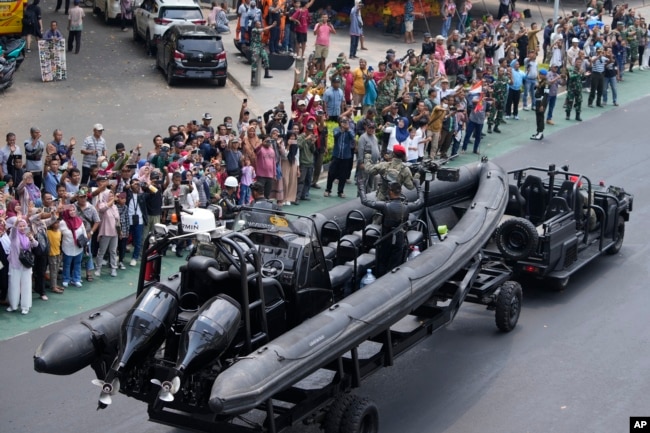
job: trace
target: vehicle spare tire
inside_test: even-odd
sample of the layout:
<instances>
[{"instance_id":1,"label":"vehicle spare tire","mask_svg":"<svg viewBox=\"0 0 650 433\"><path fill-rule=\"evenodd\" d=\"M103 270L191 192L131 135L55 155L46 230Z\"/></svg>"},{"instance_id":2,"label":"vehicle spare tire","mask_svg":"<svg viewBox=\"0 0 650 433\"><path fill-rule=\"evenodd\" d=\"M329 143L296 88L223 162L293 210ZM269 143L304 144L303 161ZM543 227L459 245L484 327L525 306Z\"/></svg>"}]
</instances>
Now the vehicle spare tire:
<instances>
[{"instance_id":1,"label":"vehicle spare tire","mask_svg":"<svg viewBox=\"0 0 650 433\"><path fill-rule=\"evenodd\" d=\"M506 260L521 260L527 258L537 247L539 237L536 228L529 220L517 217L506 220L498 227L495 233L495 240L498 248Z\"/></svg>"}]
</instances>

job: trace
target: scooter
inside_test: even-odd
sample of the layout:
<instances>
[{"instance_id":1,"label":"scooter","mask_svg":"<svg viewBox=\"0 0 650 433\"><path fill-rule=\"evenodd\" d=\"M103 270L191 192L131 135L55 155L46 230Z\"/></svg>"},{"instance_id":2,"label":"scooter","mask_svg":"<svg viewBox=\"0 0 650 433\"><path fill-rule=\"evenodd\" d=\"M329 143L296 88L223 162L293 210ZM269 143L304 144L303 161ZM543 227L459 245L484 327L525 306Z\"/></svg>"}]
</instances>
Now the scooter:
<instances>
[{"instance_id":1,"label":"scooter","mask_svg":"<svg viewBox=\"0 0 650 433\"><path fill-rule=\"evenodd\" d=\"M23 61L25 57L25 52L26 40L20 37L18 38L0 37L0 56L2 56L9 61L16 61L16 69L18 69Z\"/></svg>"},{"instance_id":2,"label":"scooter","mask_svg":"<svg viewBox=\"0 0 650 433\"><path fill-rule=\"evenodd\" d=\"M11 87L13 83L13 76L17 68L17 63L14 59L9 61L2 57L0 57L0 91L3 91Z\"/></svg>"}]
</instances>

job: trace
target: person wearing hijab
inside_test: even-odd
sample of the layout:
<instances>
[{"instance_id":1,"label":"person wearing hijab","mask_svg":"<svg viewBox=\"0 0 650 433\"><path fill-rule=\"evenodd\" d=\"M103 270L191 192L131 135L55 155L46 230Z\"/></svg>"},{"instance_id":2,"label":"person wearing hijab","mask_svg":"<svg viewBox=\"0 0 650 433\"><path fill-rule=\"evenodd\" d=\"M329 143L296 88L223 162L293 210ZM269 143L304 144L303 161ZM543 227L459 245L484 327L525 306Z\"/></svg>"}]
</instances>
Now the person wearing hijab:
<instances>
[{"instance_id":1,"label":"person wearing hijab","mask_svg":"<svg viewBox=\"0 0 650 433\"><path fill-rule=\"evenodd\" d=\"M34 178L32 172L24 172L22 181L17 188L17 192L19 197L21 208L21 212L27 215L31 202L35 207L39 208L43 206L40 189L38 187L34 182Z\"/></svg>"},{"instance_id":2,"label":"person wearing hijab","mask_svg":"<svg viewBox=\"0 0 650 433\"><path fill-rule=\"evenodd\" d=\"M400 117L398 120L397 125L392 125L384 127L384 132L388 133L389 135L388 143L387 148L388 152L392 152L394 145L403 143L409 136L408 125L409 127L409 122L407 117Z\"/></svg>"},{"instance_id":3,"label":"person wearing hijab","mask_svg":"<svg viewBox=\"0 0 650 433\"><path fill-rule=\"evenodd\" d=\"M83 248L79 246L77 240L82 235L88 237L82 219L78 216L76 207L70 205L63 213L63 218L60 225L60 229L62 237L63 265L62 284L66 289L70 283L77 287L82 287L81 278L81 265L83 253Z\"/></svg>"},{"instance_id":4,"label":"person wearing hijab","mask_svg":"<svg viewBox=\"0 0 650 433\"><path fill-rule=\"evenodd\" d=\"M296 129L288 133L286 140L286 157L281 158L281 168L283 175L282 179L284 195L285 205L288 205L296 200L297 188L297 183L300 171L297 138L297 124Z\"/></svg>"},{"instance_id":5,"label":"person wearing hijab","mask_svg":"<svg viewBox=\"0 0 650 433\"><path fill-rule=\"evenodd\" d=\"M32 268L23 266L19 258L21 251L26 250L30 250L38 245L32 234L27 232L28 224L26 220L21 217L17 217L9 237L10 241L10 250L8 260L9 264L8 283L8 293L7 298L9 302L8 312L12 312L17 310L20 302L21 313L24 315L28 314L32 304Z\"/></svg>"},{"instance_id":6,"label":"person wearing hijab","mask_svg":"<svg viewBox=\"0 0 650 433\"><path fill-rule=\"evenodd\" d=\"M138 179L139 179L141 183L145 183L149 184L151 181L150 179L151 169L149 165L143 165L139 168L138 173Z\"/></svg>"},{"instance_id":7,"label":"person wearing hijab","mask_svg":"<svg viewBox=\"0 0 650 433\"><path fill-rule=\"evenodd\" d=\"M0 305L9 305L8 301L7 301L8 285L9 257L11 246L10 240L6 230L6 222L4 219L0 219L0 262L2 265L0 271Z\"/></svg>"},{"instance_id":8,"label":"person wearing hijab","mask_svg":"<svg viewBox=\"0 0 650 433\"><path fill-rule=\"evenodd\" d=\"M8 219L13 217L13 218L17 217L18 213L21 212L20 207L20 202L17 200L11 200L7 206L6 213L6 218Z\"/></svg>"}]
</instances>

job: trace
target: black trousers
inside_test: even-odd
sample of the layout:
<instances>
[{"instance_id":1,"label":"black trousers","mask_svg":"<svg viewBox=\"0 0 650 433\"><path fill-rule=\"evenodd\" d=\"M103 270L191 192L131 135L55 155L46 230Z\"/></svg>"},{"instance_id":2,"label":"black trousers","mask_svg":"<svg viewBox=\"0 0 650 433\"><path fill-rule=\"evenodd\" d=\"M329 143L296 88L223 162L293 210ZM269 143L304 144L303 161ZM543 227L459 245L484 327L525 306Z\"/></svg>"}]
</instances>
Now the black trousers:
<instances>
[{"instance_id":1,"label":"black trousers","mask_svg":"<svg viewBox=\"0 0 650 433\"><path fill-rule=\"evenodd\" d=\"M328 173L326 191L331 192L334 180L337 179L338 181L337 191L339 195L344 192L345 183L349 175L348 166L352 159L341 159L334 157L330 163Z\"/></svg>"},{"instance_id":2,"label":"black trousers","mask_svg":"<svg viewBox=\"0 0 650 433\"><path fill-rule=\"evenodd\" d=\"M519 90L514 90L509 87L508 92L505 114L508 116L512 115L517 116L518 114L518 107L520 99L521 91Z\"/></svg>"},{"instance_id":3,"label":"black trousers","mask_svg":"<svg viewBox=\"0 0 650 433\"><path fill-rule=\"evenodd\" d=\"M71 30L69 31L68 42L68 52L72 51L73 47L75 47L75 53L78 53L80 49L81 45L81 30Z\"/></svg>"},{"instance_id":4,"label":"black trousers","mask_svg":"<svg viewBox=\"0 0 650 433\"><path fill-rule=\"evenodd\" d=\"M588 105L593 105L594 95L596 98L596 104L601 106L601 102L604 85L604 76L602 72L592 72L591 77L591 83L590 92L588 100Z\"/></svg>"},{"instance_id":5,"label":"black trousers","mask_svg":"<svg viewBox=\"0 0 650 433\"><path fill-rule=\"evenodd\" d=\"M536 119L537 131L539 133L543 133L545 126L545 110L546 106L542 105L540 101L537 101L537 105L538 104L535 108Z\"/></svg>"},{"instance_id":6,"label":"black trousers","mask_svg":"<svg viewBox=\"0 0 650 433\"><path fill-rule=\"evenodd\" d=\"M32 269L33 273L33 285L32 287L33 291L39 294L39 296L45 295L45 280L44 276L48 265L48 255L42 255L34 254L34 265Z\"/></svg>"},{"instance_id":7,"label":"black trousers","mask_svg":"<svg viewBox=\"0 0 650 433\"><path fill-rule=\"evenodd\" d=\"M59 11L62 5L63 1L61 0L57 0L57 5L56 3L55 11ZM67 16L68 12L70 3L70 0L65 0L65 13Z\"/></svg>"}]
</instances>

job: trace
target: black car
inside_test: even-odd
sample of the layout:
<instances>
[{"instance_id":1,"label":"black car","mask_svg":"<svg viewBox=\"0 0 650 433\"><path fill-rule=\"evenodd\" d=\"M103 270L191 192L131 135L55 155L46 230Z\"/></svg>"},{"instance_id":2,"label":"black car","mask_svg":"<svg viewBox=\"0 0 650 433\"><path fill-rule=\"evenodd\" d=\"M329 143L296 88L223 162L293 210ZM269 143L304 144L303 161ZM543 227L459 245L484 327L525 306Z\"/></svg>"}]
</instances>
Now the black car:
<instances>
[{"instance_id":1,"label":"black car","mask_svg":"<svg viewBox=\"0 0 650 433\"><path fill-rule=\"evenodd\" d=\"M559 170L552 164L548 169L537 167L527 167L508 172L514 177L509 187L509 201L502 221L495 233L492 241L486 245L485 252L490 257L504 260L512 269L517 277L531 277L545 281L547 288L564 291L572 274L600 255L618 253L622 246L625 233L625 224L628 220L633 207L633 196L620 187L606 186L602 182L595 186L589 178L579 173L569 172L566 166Z\"/></svg>"},{"instance_id":2,"label":"black car","mask_svg":"<svg viewBox=\"0 0 650 433\"><path fill-rule=\"evenodd\" d=\"M174 25L167 30L157 44L157 66L165 72L167 81L170 86L178 79L216 79L219 86L224 86L227 78L227 56L221 38L213 28L201 25Z\"/></svg>"}]
</instances>

